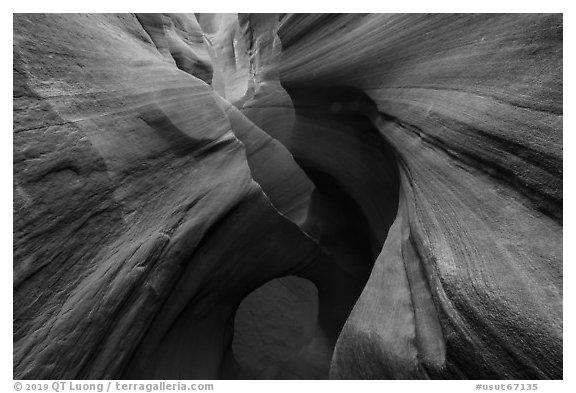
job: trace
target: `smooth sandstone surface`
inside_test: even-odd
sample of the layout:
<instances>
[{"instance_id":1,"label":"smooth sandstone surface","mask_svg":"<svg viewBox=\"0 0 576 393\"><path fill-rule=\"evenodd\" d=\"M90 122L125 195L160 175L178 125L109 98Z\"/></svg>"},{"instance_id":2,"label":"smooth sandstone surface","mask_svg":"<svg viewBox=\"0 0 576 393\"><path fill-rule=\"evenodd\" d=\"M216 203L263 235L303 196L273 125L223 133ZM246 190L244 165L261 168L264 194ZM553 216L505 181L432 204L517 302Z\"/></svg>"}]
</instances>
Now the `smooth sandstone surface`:
<instances>
[{"instance_id":1,"label":"smooth sandstone surface","mask_svg":"<svg viewBox=\"0 0 576 393\"><path fill-rule=\"evenodd\" d=\"M411 365L412 371L389 369L390 377L433 377L532 378L561 377L562 325L562 21L560 16L507 15L369 16L335 16L321 23L313 16L286 17L280 33L284 43L284 59L281 69L282 81L289 92L292 85L309 89L340 84L361 89L377 105L366 114L392 148L400 165L401 186L400 207L393 232L378 259L369 281L341 335L332 362L332 377L372 378L382 376L383 361L396 359ZM400 271L392 264L403 263L405 272ZM302 29L308 33L303 37L295 37ZM406 283L392 291L401 279Z\"/></svg>"},{"instance_id":2,"label":"smooth sandstone surface","mask_svg":"<svg viewBox=\"0 0 576 393\"><path fill-rule=\"evenodd\" d=\"M15 14L13 59L14 235L14 378L21 379L257 379L446 379L559 379L563 378L562 261L563 15L200 14Z\"/></svg>"}]
</instances>

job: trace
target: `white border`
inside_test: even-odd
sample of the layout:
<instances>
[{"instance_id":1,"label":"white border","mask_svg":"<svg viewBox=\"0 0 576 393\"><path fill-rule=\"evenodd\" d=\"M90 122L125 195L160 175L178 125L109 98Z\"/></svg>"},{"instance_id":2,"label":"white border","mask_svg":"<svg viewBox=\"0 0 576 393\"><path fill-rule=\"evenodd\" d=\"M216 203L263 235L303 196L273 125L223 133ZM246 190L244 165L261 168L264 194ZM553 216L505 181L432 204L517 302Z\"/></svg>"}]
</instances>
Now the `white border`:
<instances>
[{"instance_id":1,"label":"white border","mask_svg":"<svg viewBox=\"0 0 576 393\"><path fill-rule=\"evenodd\" d=\"M539 384L539 391L559 392L576 391L576 371L573 360L574 340L572 334L575 330L573 309L574 249L576 238L573 225L575 208L570 202L574 194L574 170L576 166L576 158L572 153L575 145L576 131L573 118L574 59L571 47L575 46L573 25L575 21L569 2L548 0L534 1L505 1L491 0L469 1L440 0L420 1L374 1L358 0L336 3L336 1L290 0L284 4L277 1L247 1L215 0L202 2L190 0L186 1L154 2L106 0L78 2L56 1L23 1L2 5L1 21L2 59L2 129L0 146L2 150L1 183L4 187L1 194L1 242L2 258L0 275L2 292L1 312L2 316L0 369L1 375L0 391L13 392L12 369L12 239L12 148L11 121L12 117L11 78L12 72L8 68L11 56L12 26L12 13L21 12L182 12L277 12L286 9L290 12L488 12L492 13L509 12L549 12L564 13L564 70L568 70L564 75L564 105L568 109L564 125L564 146L565 166L564 193L566 202L564 212L565 231L564 258L565 306L564 323L565 338L564 349L564 381L525 381ZM246 390L268 392L272 389L278 393L302 389L318 389L327 388L331 391L364 391L473 392L476 383L486 383L490 381L287 381L214 381L216 392L233 392ZM511 381L491 381L496 384L502 383L507 384ZM158 381L142 381L153 383Z\"/></svg>"}]
</instances>

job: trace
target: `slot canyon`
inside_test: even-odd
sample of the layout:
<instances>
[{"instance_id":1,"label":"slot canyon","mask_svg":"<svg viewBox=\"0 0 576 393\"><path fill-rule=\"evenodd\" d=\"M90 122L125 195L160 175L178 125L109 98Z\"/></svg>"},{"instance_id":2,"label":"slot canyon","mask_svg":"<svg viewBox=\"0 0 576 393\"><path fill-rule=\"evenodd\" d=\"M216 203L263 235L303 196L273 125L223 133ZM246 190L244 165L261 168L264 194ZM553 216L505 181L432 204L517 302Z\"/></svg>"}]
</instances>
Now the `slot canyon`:
<instances>
[{"instance_id":1,"label":"slot canyon","mask_svg":"<svg viewBox=\"0 0 576 393\"><path fill-rule=\"evenodd\" d=\"M557 14L13 14L13 377L22 379L563 379L563 15Z\"/></svg>"}]
</instances>

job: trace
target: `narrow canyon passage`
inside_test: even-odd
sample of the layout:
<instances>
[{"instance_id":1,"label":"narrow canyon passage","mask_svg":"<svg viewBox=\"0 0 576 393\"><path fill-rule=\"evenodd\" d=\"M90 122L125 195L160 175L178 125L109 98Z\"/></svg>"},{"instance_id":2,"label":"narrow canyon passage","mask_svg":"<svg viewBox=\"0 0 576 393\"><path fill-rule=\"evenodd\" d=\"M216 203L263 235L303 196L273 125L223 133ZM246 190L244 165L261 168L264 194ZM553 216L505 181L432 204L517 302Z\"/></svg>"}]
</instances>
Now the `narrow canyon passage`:
<instances>
[{"instance_id":1,"label":"narrow canyon passage","mask_svg":"<svg viewBox=\"0 0 576 393\"><path fill-rule=\"evenodd\" d=\"M13 376L17 379L559 379L563 377L563 80L563 17L558 14L13 14Z\"/></svg>"},{"instance_id":2,"label":"narrow canyon passage","mask_svg":"<svg viewBox=\"0 0 576 393\"><path fill-rule=\"evenodd\" d=\"M315 185L307 219L302 228L319 243L330 259L311 278L319 288L320 306L320 323L328 334L330 342L335 342L346 319L370 275L374 262L380 251L397 212L399 187L397 166L394 155L381 136L365 115L372 110L373 103L362 92L347 88L322 88L313 86L304 89L288 88L287 92L293 100L296 116L290 147L295 159Z\"/></svg>"},{"instance_id":3,"label":"narrow canyon passage","mask_svg":"<svg viewBox=\"0 0 576 393\"><path fill-rule=\"evenodd\" d=\"M311 88L287 90L294 104L296 118L289 147L296 160L314 185L307 217L301 229L318 242L326 257L321 259L312 271L307 271L304 276L316 285L317 292L297 290L306 283L293 279L278 279L274 285L267 284L256 291L240 307L236 320L235 340L243 345L235 345L234 357L245 359L244 370L254 369L254 365L261 364L261 369L243 376L247 378L255 377L289 379L327 378L334 345L347 318L366 283L397 211L398 197L398 171L393 154L367 116L375 110L375 104L359 91L348 88ZM288 334L279 334L273 339L274 333L265 330L293 329L296 322L301 325L286 343L282 339ZM313 303L317 314L294 308L309 307ZM293 288L292 297L281 294L287 289ZM259 361L253 360L256 355L263 359ZM260 308L270 310L264 315ZM237 372L232 377L242 377Z\"/></svg>"},{"instance_id":4,"label":"narrow canyon passage","mask_svg":"<svg viewBox=\"0 0 576 393\"><path fill-rule=\"evenodd\" d=\"M194 321L195 317L186 315L186 307L169 330L174 332L155 344L165 355L149 355L160 359L154 373L185 367L195 370L193 377L216 375L220 378L245 379L327 379L334 345L347 318L366 283L397 211L398 197L398 171L393 154L367 116L373 109L373 103L364 95L352 89L335 88L329 89L293 90L289 92L294 103L296 118L290 144L294 158L314 185L302 230L320 246L321 254L313 263L293 272L297 276L277 278L263 285L241 301L232 323L230 317L223 323L219 318L207 323L206 332L192 333L181 321ZM199 346L184 336L196 337L218 328L222 323L226 326L220 335L224 338L213 343L205 340L203 353L224 353L224 357L210 367L206 357L193 356L187 348ZM150 376L151 370L126 372L124 378L140 378Z\"/></svg>"}]
</instances>

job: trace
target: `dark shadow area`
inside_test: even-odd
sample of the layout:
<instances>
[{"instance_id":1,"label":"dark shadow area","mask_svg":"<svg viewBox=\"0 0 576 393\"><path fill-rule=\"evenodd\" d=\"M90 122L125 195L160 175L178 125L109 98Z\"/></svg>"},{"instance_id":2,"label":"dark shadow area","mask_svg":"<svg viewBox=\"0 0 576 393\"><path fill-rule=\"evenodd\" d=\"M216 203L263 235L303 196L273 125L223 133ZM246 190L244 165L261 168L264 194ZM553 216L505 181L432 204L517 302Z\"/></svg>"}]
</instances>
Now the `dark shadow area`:
<instances>
[{"instance_id":1,"label":"dark shadow area","mask_svg":"<svg viewBox=\"0 0 576 393\"><path fill-rule=\"evenodd\" d=\"M143 339L122 378L166 378L170 377L240 379L328 379L334 346L347 319L363 289L397 212L399 187L397 162L394 155L367 117L376 109L373 102L360 91L344 88L288 89L296 109L296 119L289 148L295 159L315 185L306 219L301 229L319 246L310 263L303 263L289 271L272 276L272 272L285 259L288 265L301 256L302 242L289 246L283 243L282 254L263 252L268 248L273 249L276 241L289 242L290 230L304 236L296 226L289 228L277 227L278 237L275 241L269 233L256 236L253 225L264 218L257 204L242 213L242 217L249 214L250 220L238 220L237 225L227 224L216 239L231 239L230 248L212 244L209 238L196 253L206 261L225 261L226 267L222 267L205 288L212 296L195 295L187 299L193 277L182 277L178 284L181 288L176 290ZM249 270L248 266L253 266L252 276L245 274L242 293L228 293L222 274L236 274L229 277L237 285L242 278L237 270L240 265ZM147 122L164 131L173 128L152 118ZM256 266L269 266L270 272L257 271Z\"/></svg>"},{"instance_id":2,"label":"dark shadow area","mask_svg":"<svg viewBox=\"0 0 576 393\"><path fill-rule=\"evenodd\" d=\"M333 348L344 324L362 291L397 213L399 185L397 164L394 155L367 116L377 110L375 104L361 91L345 87L329 88L286 88L293 101L296 113L296 120L289 149L297 162L315 185L307 218L302 229L318 242L325 255L312 270L298 273L313 282L317 289L318 309L315 324L297 317L309 304L302 295L290 311L294 318L283 326L279 321L286 312L285 306L278 302L287 288L273 283L287 278L275 280L255 291L244 300L236 316L233 350L229 378L296 379L319 379L328 377ZM297 325L300 332L307 331L298 340L295 336L284 343L282 361L278 360L279 346L278 340ZM247 361L256 351L261 359L276 359L270 362ZM295 282L285 281L295 291ZM253 345L245 345L250 337ZM275 329L277 337L273 339Z\"/></svg>"}]
</instances>

